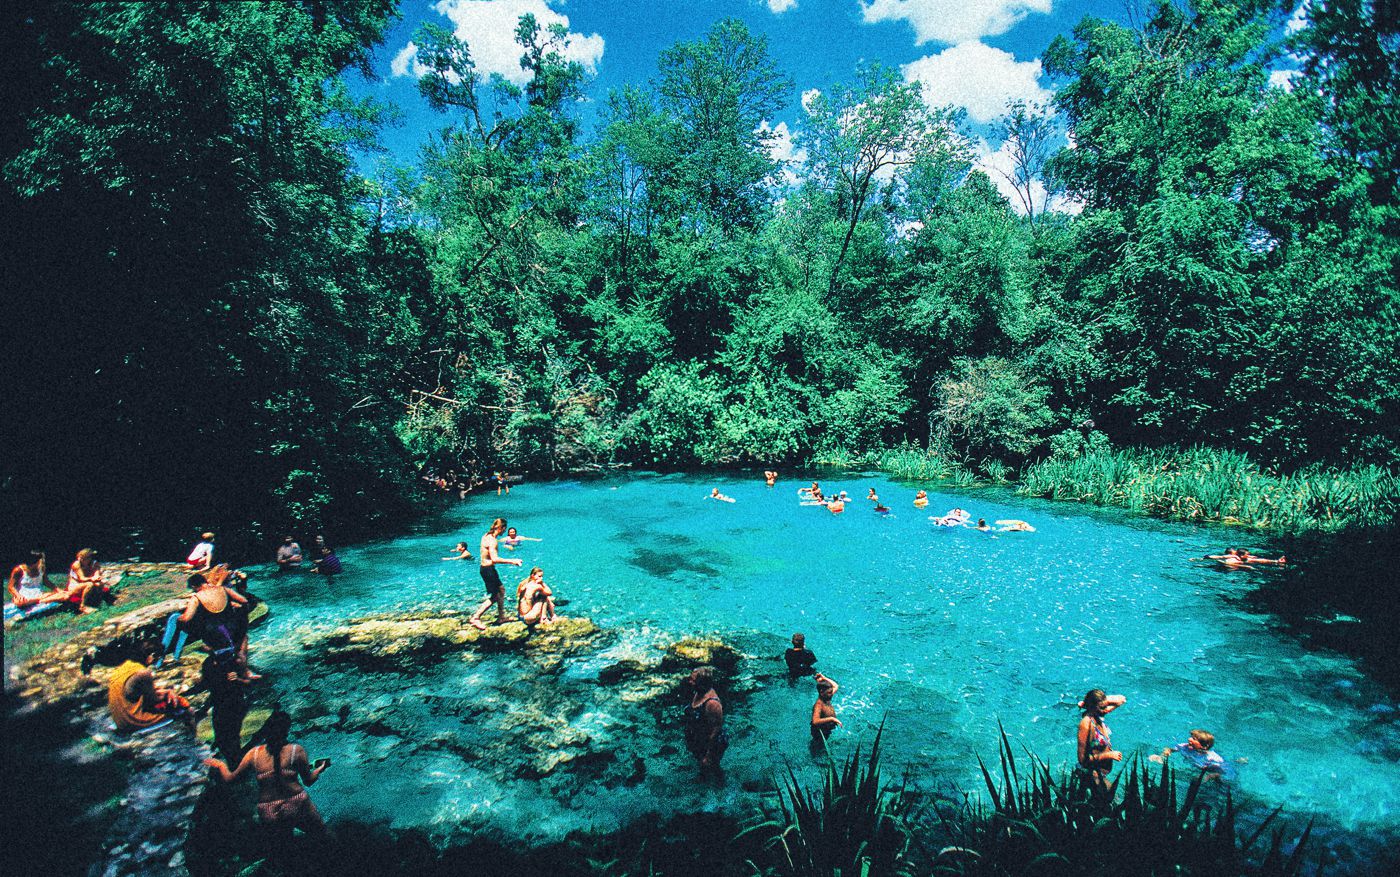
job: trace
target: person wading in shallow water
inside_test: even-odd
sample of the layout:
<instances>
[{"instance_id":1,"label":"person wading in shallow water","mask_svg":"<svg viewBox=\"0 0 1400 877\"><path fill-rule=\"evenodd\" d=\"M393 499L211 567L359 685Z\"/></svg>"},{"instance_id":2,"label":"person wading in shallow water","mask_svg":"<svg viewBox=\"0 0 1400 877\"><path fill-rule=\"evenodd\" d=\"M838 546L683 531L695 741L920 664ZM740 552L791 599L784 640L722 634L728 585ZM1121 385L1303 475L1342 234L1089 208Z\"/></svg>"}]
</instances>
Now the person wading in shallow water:
<instances>
[{"instance_id":1,"label":"person wading in shallow water","mask_svg":"<svg viewBox=\"0 0 1400 877\"><path fill-rule=\"evenodd\" d=\"M714 686L714 670L709 667L701 667L694 670L688 679L693 691L690 704L685 711L685 740L687 748L698 761L702 773L718 772L723 754L729 745L729 739L723 728L724 710Z\"/></svg>"},{"instance_id":2,"label":"person wading in shallow water","mask_svg":"<svg viewBox=\"0 0 1400 877\"><path fill-rule=\"evenodd\" d=\"M498 555L498 539L507 529L506 520L498 517L481 539L479 555L480 561L479 571L485 585L487 596L469 619L469 623L479 630L486 630L482 617L494 601L498 610L498 623L503 623L506 619L504 598L505 591L497 570L496 565L503 563L519 567L524 563L519 559L503 558Z\"/></svg>"}]
</instances>

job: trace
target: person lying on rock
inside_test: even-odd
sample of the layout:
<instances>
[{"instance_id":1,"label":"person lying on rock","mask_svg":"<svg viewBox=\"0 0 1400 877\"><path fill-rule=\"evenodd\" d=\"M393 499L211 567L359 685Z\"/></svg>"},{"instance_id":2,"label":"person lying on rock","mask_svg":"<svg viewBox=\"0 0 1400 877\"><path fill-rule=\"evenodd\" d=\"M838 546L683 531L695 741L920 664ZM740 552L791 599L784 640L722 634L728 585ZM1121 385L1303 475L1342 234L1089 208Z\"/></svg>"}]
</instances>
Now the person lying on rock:
<instances>
[{"instance_id":1,"label":"person lying on rock","mask_svg":"<svg viewBox=\"0 0 1400 877\"><path fill-rule=\"evenodd\" d=\"M187 700L171 689L157 687L150 666L160 654L161 645L153 639L142 639L134 645L127 660L116 668L109 679L108 706L112 720L119 731L135 732L151 728L172 719L184 720L193 727L194 715Z\"/></svg>"}]
</instances>

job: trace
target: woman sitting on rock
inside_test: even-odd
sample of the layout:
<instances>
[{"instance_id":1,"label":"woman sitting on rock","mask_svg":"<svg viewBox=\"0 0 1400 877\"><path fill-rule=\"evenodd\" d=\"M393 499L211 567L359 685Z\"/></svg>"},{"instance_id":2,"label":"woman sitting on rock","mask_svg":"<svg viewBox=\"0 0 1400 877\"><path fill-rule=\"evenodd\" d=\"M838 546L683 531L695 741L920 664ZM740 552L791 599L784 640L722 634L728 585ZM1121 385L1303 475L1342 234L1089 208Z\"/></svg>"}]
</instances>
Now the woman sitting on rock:
<instances>
[{"instance_id":1,"label":"woman sitting on rock","mask_svg":"<svg viewBox=\"0 0 1400 877\"><path fill-rule=\"evenodd\" d=\"M174 718L193 720L188 701L172 689L158 688L150 666L162 650L155 640L141 640L135 646L129 658L114 670L108 682L108 707L113 722L119 731L134 732L152 728Z\"/></svg>"},{"instance_id":2,"label":"woman sitting on rock","mask_svg":"<svg viewBox=\"0 0 1400 877\"><path fill-rule=\"evenodd\" d=\"M95 606L108 596L111 587L105 579L100 565L96 559L96 550L89 548L84 548L77 553L75 560L70 567L65 601L72 604L82 615L95 611Z\"/></svg>"},{"instance_id":3,"label":"woman sitting on rock","mask_svg":"<svg viewBox=\"0 0 1400 877\"><path fill-rule=\"evenodd\" d=\"M292 723L289 714L279 709L273 712L255 737L261 744L249 749L233 772L223 761L211 758L204 760L204 764L214 769L224 782L233 782L250 772L255 773L259 784L258 816L261 823L277 835L288 836L296 829L320 836L325 834L324 822L304 786L311 786L330 764L329 759L321 759L312 764L302 746L287 742Z\"/></svg>"},{"instance_id":4,"label":"woman sitting on rock","mask_svg":"<svg viewBox=\"0 0 1400 877\"><path fill-rule=\"evenodd\" d=\"M518 603L517 610L520 620L532 628L537 624L548 627L556 620L555 605L552 595L552 591L544 582L541 568L533 567L527 578L519 583L517 590Z\"/></svg>"}]
</instances>

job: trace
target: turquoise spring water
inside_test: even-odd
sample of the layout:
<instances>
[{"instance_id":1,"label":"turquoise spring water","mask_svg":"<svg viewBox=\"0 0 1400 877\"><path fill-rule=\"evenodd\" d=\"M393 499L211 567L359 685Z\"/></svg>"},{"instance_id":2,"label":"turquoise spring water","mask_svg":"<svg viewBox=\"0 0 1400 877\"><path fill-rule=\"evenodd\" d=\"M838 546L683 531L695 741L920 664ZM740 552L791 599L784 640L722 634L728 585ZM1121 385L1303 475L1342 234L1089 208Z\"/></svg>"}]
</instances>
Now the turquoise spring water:
<instances>
[{"instance_id":1,"label":"turquoise spring water","mask_svg":"<svg viewBox=\"0 0 1400 877\"><path fill-rule=\"evenodd\" d=\"M538 839L555 839L574 829L609 831L648 811L715 809L749 813L758 798L751 791L785 762L807 771L811 686L779 680L780 653L794 630L804 632L822 670L842 685L835 704L845 726L831 739L838 756L885 724L889 765L909 769L918 786L952 798L982 785L974 753L995 761L999 720L1011 738L1059 768L1072 763L1077 700L1092 686L1127 695L1127 704L1110 718L1115 748L1145 755L1185 739L1193 726L1214 731L1219 752L1235 766L1235 788L1258 804L1320 819L1344 832L1392 834L1400 820L1400 715L1392 698L1343 655L1304 649L1266 616L1247 611L1238 597L1261 572L1230 573L1188 559L1222 549L1222 531L1164 524L993 492L931 493L927 511L912 507L913 488L876 474L821 473L824 488L843 487L854 497L844 515L798 504L795 476L769 490L758 477L668 475L523 485L506 497L471 497L451 512L448 532L419 533L340 552L347 571L331 587L312 576L260 577L256 588L274 605L274 617L255 638L253 660L312 715L330 713L339 702L383 719L372 731L347 733L321 723L302 738L312 753L336 761L314 792L325 814L451 834L458 830L511 832L525 818ZM567 615L585 615L617 635L605 653L570 665L558 677L523 679L520 659L446 661L414 674L370 674L319 667L302 646L308 633L368 613L427 608L471 608L483 593L475 564L439 561L459 538L476 550L482 530L498 514L534 538L509 555L543 568ZM549 698L549 687L587 682L622 656L653 653L657 643L700 634L724 636L751 656L740 672L763 677L741 710L729 710L730 746L723 785L700 784L672 729L616 718L605 696ZM645 763L644 779L627 786L516 777L508 756L473 759L423 741L445 735L484 748L482 709L498 720L525 691L568 724ZM1026 518L1038 532L992 534L934 527L927 518L959 505L980 518ZM873 485L893 513L877 516L863 496ZM732 504L704 500L713 485L738 500Z\"/></svg>"}]
</instances>

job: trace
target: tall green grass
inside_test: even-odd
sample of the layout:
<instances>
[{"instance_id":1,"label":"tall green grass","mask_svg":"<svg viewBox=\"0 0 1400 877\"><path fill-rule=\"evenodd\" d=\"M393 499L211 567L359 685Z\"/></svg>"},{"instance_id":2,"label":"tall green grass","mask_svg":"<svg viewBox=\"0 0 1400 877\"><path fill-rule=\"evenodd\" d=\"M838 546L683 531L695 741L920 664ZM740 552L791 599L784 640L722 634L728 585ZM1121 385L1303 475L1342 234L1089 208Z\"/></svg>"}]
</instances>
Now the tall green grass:
<instances>
[{"instance_id":1,"label":"tall green grass","mask_svg":"<svg viewBox=\"0 0 1400 877\"><path fill-rule=\"evenodd\" d=\"M1338 531L1354 527L1378 526L1393 520L1400 509L1400 477L1375 465L1343 470L1316 467L1285 475L1266 472L1243 454L1199 447L1185 450L1120 450L1090 454L1072 459L1050 459L1030 466L1022 472L1018 491L1028 495L1122 507L1163 518L1190 521L1210 521L1289 531Z\"/></svg>"},{"instance_id":2,"label":"tall green grass","mask_svg":"<svg viewBox=\"0 0 1400 877\"><path fill-rule=\"evenodd\" d=\"M1029 755L1029 764L1019 765L1004 731L1000 735L998 778L979 758L990 804L970 797L960 807L937 809L934 823L924 820L906 786L883 781L879 735L866 756L859 749L840 766L830 759L823 767L820 786L805 789L791 768L781 780L777 808L769 808L742 833L762 839L764 860L752 863L758 874L786 877L866 877L1054 875L1178 875L1185 877L1295 877L1302 872L1312 825L1308 826L1286 855L1283 829L1274 829L1266 850L1258 843L1278 817L1277 809L1246 834L1240 829L1237 810L1226 790L1208 804L1203 772L1184 786L1166 763L1158 773L1136 759L1125 767L1122 779L1108 785L1097 784L1075 771L1057 779L1042 760ZM937 852L921 842L941 835Z\"/></svg>"},{"instance_id":3,"label":"tall green grass","mask_svg":"<svg viewBox=\"0 0 1400 877\"><path fill-rule=\"evenodd\" d=\"M880 731L865 758L859 746L839 767L832 758L824 765L820 787L806 789L790 767L780 782L777 807L758 816L740 836L760 838L767 861L754 867L766 874L787 877L911 877L915 874L910 857L914 803L904 786L885 783L881 772Z\"/></svg>"},{"instance_id":4,"label":"tall green grass","mask_svg":"<svg viewBox=\"0 0 1400 877\"><path fill-rule=\"evenodd\" d=\"M942 875L1073 874L1152 875L1167 874L1231 877L1244 874L1293 877L1301 872L1312 825L1305 828L1290 854L1284 855L1283 829L1274 830L1267 850L1256 852L1258 842L1280 813L1276 809L1246 835L1239 830L1236 809L1227 789L1223 793L1223 803L1206 803L1202 784L1219 781L1200 770L1183 790L1174 770L1165 762L1158 773L1136 758L1129 762L1117 781L1100 785L1077 770L1055 779L1047 765L1031 754L1023 775L1003 730L999 747L999 782L978 756L990 802L967 801L959 812L938 814L951 843L936 855L931 873Z\"/></svg>"}]
</instances>

